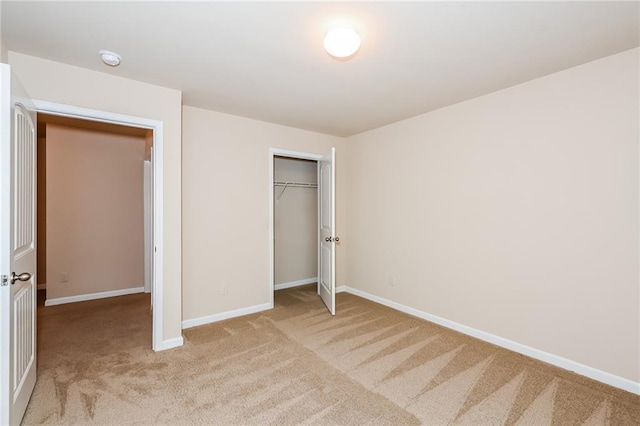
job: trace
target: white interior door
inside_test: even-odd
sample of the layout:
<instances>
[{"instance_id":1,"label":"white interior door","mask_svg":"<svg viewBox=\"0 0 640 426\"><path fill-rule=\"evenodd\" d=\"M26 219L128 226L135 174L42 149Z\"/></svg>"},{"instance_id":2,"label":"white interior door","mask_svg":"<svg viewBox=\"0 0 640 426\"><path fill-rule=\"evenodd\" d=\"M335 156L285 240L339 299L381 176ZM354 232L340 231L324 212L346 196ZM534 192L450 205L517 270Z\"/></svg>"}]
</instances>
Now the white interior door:
<instances>
[{"instance_id":1,"label":"white interior door","mask_svg":"<svg viewBox=\"0 0 640 426\"><path fill-rule=\"evenodd\" d=\"M2 120L0 139L0 271L1 277L0 284L0 424L20 424L34 388L36 380L36 204L36 127L35 108L17 80L12 76L9 65L0 64L0 112Z\"/></svg>"},{"instance_id":2,"label":"white interior door","mask_svg":"<svg viewBox=\"0 0 640 426\"><path fill-rule=\"evenodd\" d=\"M335 148L332 148L330 153L324 156L318 162L318 180L319 232L318 292L332 315L335 315L335 243L340 240L335 236Z\"/></svg>"}]
</instances>

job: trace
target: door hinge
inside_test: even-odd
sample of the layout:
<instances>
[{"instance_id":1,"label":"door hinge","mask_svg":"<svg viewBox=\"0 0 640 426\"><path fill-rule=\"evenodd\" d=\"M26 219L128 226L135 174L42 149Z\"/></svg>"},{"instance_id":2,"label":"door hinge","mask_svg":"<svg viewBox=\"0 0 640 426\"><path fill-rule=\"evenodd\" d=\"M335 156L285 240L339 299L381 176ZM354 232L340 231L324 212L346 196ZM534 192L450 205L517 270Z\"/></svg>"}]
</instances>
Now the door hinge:
<instances>
[{"instance_id":1,"label":"door hinge","mask_svg":"<svg viewBox=\"0 0 640 426\"><path fill-rule=\"evenodd\" d=\"M8 284L9 279L8 275L2 275L1 278L1 286L7 286Z\"/></svg>"}]
</instances>

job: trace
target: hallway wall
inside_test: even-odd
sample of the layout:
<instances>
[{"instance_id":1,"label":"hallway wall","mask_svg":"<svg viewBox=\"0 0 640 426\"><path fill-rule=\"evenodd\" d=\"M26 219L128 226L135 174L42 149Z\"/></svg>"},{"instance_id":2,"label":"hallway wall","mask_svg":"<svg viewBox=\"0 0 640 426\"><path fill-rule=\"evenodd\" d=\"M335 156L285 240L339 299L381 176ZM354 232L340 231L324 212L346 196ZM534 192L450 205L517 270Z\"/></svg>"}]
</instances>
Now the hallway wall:
<instances>
[{"instance_id":1,"label":"hallway wall","mask_svg":"<svg viewBox=\"0 0 640 426\"><path fill-rule=\"evenodd\" d=\"M46 215L47 291L47 303L60 298L119 290L140 288L144 286L143 205L143 179L142 166L145 148L145 138L100 132L51 124L47 124L46 151L46 183L47 205Z\"/></svg>"}]
</instances>

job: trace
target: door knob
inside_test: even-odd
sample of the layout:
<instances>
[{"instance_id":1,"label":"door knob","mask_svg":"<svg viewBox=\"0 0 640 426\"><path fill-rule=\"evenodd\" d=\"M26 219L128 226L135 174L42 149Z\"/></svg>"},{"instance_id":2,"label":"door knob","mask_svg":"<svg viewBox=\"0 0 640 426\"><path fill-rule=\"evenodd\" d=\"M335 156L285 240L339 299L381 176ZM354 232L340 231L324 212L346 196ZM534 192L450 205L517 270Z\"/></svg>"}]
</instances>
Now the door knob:
<instances>
[{"instance_id":1,"label":"door knob","mask_svg":"<svg viewBox=\"0 0 640 426\"><path fill-rule=\"evenodd\" d=\"M339 237L335 237L335 238L328 236L329 237L325 237L325 241L328 242L339 242Z\"/></svg>"},{"instance_id":2,"label":"door knob","mask_svg":"<svg viewBox=\"0 0 640 426\"><path fill-rule=\"evenodd\" d=\"M18 275L14 274L16 273L12 271L10 279L12 286L17 281L27 281L31 279L31 274L27 272L24 272Z\"/></svg>"},{"instance_id":3,"label":"door knob","mask_svg":"<svg viewBox=\"0 0 640 426\"><path fill-rule=\"evenodd\" d=\"M326 237L325 240L327 242L331 242L332 238L330 237Z\"/></svg>"}]
</instances>

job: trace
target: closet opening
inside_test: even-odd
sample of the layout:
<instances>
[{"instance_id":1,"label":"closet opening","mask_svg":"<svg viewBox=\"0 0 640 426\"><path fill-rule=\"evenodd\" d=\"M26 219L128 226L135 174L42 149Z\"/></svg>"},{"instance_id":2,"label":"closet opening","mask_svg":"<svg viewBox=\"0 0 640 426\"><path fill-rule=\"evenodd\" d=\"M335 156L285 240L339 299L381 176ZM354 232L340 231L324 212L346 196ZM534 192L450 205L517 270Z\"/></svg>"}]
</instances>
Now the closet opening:
<instances>
[{"instance_id":1,"label":"closet opening","mask_svg":"<svg viewBox=\"0 0 640 426\"><path fill-rule=\"evenodd\" d=\"M322 155L275 149L271 148L269 157L270 229L270 304L273 309L275 291L301 286L315 285L317 290L319 263L318 249L319 245L318 174L318 161L322 159Z\"/></svg>"},{"instance_id":2,"label":"closet opening","mask_svg":"<svg viewBox=\"0 0 640 426\"><path fill-rule=\"evenodd\" d=\"M339 240L335 233L335 177L336 151L333 146L324 155L269 148L269 258L270 272L269 281L270 307L275 308L274 295L277 283L279 289L290 288L316 282L316 292L332 316L336 314L336 295L335 275L336 244ZM303 228L282 228L294 224ZM301 202L295 207L295 199L306 200ZM282 201L287 195L291 198L286 203ZM316 275L312 276L314 260ZM311 201L314 197L316 201L315 205ZM302 300L312 300L304 296ZM294 192L299 196L288 195ZM291 209L287 204L294 204ZM309 293L309 289L301 290Z\"/></svg>"},{"instance_id":3,"label":"closet opening","mask_svg":"<svg viewBox=\"0 0 640 426\"><path fill-rule=\"evenodd\" d=\"M274 291L305 285L318 283L318 222L317 161L304 159L275 156L274 161Z\"/></svg>"}]
</instances>

